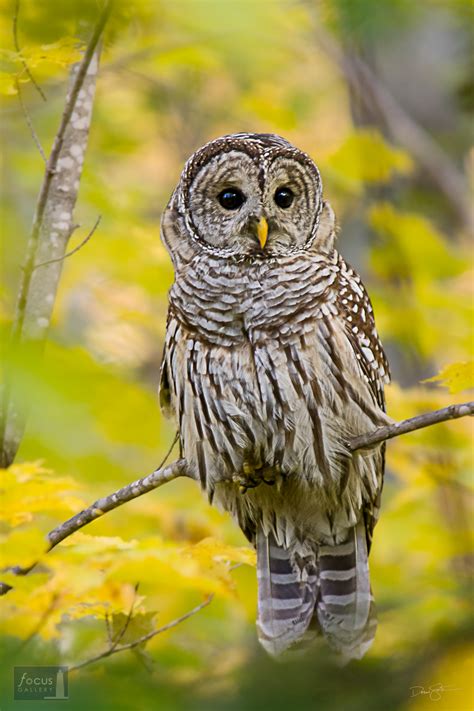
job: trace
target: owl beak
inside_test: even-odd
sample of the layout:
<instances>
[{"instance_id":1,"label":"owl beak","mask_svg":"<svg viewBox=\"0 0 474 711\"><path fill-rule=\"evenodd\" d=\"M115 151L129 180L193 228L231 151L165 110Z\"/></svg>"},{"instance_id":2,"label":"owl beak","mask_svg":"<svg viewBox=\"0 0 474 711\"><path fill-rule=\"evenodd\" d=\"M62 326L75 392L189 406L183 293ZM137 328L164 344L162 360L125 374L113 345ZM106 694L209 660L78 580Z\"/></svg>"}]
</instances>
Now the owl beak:
<instances>
[{"instance_id":1,"label":"owl beak","mask_svg":"<svg viewBox=\"0 0 474 711\"><path fill-rule=\"evenodd\" d=\"M257 229L257 233L260 245L262 250L263 250L266 244L268 235L268 225L267 221L265 217L261 217L258 224Z\"/></svg>"}]
</instances>

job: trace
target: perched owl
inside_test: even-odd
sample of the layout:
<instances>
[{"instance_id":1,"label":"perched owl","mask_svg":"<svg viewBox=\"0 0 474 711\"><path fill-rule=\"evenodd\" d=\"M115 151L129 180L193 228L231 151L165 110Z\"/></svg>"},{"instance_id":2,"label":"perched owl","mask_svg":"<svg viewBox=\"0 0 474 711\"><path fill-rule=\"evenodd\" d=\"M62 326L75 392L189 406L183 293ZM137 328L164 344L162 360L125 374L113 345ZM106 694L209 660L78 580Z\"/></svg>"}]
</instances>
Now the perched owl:
<instances>
[{"instance_id":1,"label":"perched owl","mask_svg":"<svg viewBox=\"0 0 474 711\"><path fill-rule=\"evenodd\" d=\"M384 411L383 384L389 380L388 366L375 327L372 307L358 274L337 254L334 212L323 198L320 174L310 157L277 135L244 133L221 137L200 148L188 161L162 218L162 238L174 264L175 280L170 292L160 398L162 407L177 419L182 455L212 502L230 512L257 551L259 639L267 651L274 655L321 632L333 648L345 657L362 657L375 635L376 619L369 579L368 556L373 528L378 516L384 466L383 445L351 454L347 441L390 421Z\"/></svg>"}]
</instances>

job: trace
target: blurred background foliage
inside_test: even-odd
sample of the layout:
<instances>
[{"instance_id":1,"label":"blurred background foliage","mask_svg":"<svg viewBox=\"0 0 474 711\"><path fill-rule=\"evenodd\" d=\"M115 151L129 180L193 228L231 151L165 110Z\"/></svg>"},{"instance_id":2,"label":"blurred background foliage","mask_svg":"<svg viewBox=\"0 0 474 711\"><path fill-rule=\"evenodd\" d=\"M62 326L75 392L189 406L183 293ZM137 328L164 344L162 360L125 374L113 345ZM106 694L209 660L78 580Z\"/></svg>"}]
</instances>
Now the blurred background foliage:
<instances>
[{"instance_id":1,"label":"blurred background foliage","mask_svg":"<svg viewBox=\"0 0 474 711\"><path fill-rule=\"evenodd\" d=\"M79 226L70 245L78 244L100 214L103 220L88 244L65 263L44 362L18 363L24 396L33 407L17 463L3 475L1 532L4 564L26 564L39 554L45 532L93 500L153 470L171 445L175 428L159 414L156 395L172 266L159 240L159 218L188 155L217 135L245 130L280 133L315 158L341 227L340 250L361 274L373 299L379 329L392 366L393 382L387 394L389 412L396 420L467 399L472 380L472 277L469 188L474 176L471 0L320 0L133 0L118 2L107 28L89 144L75 217ZM187 621L131 652L124 652L71 674L71 708L124 709L375 709L422 711L433 706L428 694L411 698L411 687L441 683L452 688L437 701L437 709L472 709L471 597L472 425L468 418L413 433L389 443L382 517L376 531L370 567L380 620L376 642L366 658L341 669L323 645L305 657L276 664L257 648L255 630L256 585L252 551L228 517L210 508L193 482L178 480L109 514L53 552L3 600L2 708L13 708L11 664L79 664L107 647L105 614L118 629L134 604L127 641L178 617L215 593L211 604ZM1 220L4 249L1 315L4 333L11 322L22 260L44 166L29 133L16 94L19 80L25 104L47 151L51 146L64 103L69 64L77 60L101 4L96 0L22 0L18 28L23 54L48 98L43 103L26 75L12 41L13 0L1 0L0 110L3 148ZM444 368L438 381L424 382Z\"/></svg>"}]
</instances>

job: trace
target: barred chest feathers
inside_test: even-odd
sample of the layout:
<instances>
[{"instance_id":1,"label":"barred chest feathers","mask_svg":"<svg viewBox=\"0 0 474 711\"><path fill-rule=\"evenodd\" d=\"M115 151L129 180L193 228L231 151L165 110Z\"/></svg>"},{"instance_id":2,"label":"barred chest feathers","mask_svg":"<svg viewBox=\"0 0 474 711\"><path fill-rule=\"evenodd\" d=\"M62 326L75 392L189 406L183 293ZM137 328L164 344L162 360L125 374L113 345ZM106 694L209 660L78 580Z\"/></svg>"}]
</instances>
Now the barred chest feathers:
<instances>
[{"instance_id":1,"label":"barred chest feathers","mask_svg":"<svg viewBox=\"0 0 474 711\"><path fill-rule=\"evenodd\" d=\"M217 258L194 259L176 279L170 294L170 309L166 340L166 363L173 407L179 423L183 455L213 500L232 512L251 536L254 516L262 512L266 525L284 534L313 522L315 539L342 536L360 512L364 492L374 496L380 481L369 474L361 456L356 467L351 466L346 440L379 424L386 419L367 385L367 377L355 357L337 297L345 283L351 308L360 303L358 323L365 316L368 331L373 327L370 303L362 305L364 294L336 250L329 255L293 256L274 264L268 261L246 265Z\"/></svg>"}]
</instances>

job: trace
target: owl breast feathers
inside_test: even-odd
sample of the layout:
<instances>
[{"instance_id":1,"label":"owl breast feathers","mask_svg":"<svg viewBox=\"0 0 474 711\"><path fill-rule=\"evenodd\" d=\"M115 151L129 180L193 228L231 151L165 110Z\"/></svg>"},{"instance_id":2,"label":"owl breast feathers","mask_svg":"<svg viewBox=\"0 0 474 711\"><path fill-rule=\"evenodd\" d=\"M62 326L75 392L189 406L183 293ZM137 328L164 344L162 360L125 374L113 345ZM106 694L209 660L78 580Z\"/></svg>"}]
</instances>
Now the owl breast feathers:
<instances>
[{"instance_id":1,"label":"owl breast feathers","mask_svg":"<svg viewBox=\"0 0 474 711\"><path fill-rule=\"evenodd\" d=\"M374 638L376 621L367 560L383 482L384 456L383 446L351 454L347 441L389 421L384 411L383 384L388 381L388 366L376 331L371 304L359 277L335 250L335 215L327 202L323 201L320 174L310 158L280 137L266 134L238 134L211 141L189 159L162 219L162 237L175 266L175 281L170 292L160 398L162 406L177 419L182 453L192 474L200 480L210 500L230 512L257 550L259 640L272 655L322 633L333 649L347 657L362 657Z\"/></svg>"}]
</instances>

